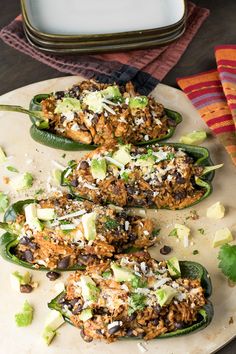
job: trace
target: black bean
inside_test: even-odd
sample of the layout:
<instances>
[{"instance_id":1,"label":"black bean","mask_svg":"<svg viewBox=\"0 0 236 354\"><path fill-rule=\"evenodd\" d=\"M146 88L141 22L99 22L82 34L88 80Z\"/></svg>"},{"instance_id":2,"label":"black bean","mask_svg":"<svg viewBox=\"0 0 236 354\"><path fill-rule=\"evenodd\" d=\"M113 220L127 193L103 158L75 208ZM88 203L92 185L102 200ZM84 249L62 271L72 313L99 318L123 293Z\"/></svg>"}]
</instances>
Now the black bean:
<instances>
[{"instance_id":1,"label":"black bean","mask_svg":"<svg viewBox=\"0 0 236 354\"><path fill-rule=\"evenodd\" d=\"M78 180L76 179L74 179L70 182L71 186L76 187L78 186Z\"/></svg>"},{"instance_id":2,"label":"black bean","mask_svg":"<svg viewBox=\"0 0 236 354\"><path fill-rule=\"evenodd\" d=\"M57 91L57 93L56 91L54 95L56 99L61 99L65 96L65 92L63 91Z\"/></svg>"},{"instance_id":3,"label":"black bean","mask_svg":"<svg viewBox=\"0 0 236 354\"><path fill-rule=\"evenodd\" d=\"M88 162L84 160L85 161L81 161L80 164L79 168L83 170L87 169L89 166Z\"/></svg>"},{"instance_id":4,"label":"black bean","mask_svg":"<svg viewBox=\"0 0 236 354\"><path fill-rule=\"evenodd\" d=\"M33 254L30 250L26 250L24 253L24 257L27 262L32 262L34 259Z\"/></svg>"},{"instance_id":5,"label":"black bean","mask_svg":"<svg viewBox=\"0 0 236 354\"><path fill-rule=\"evenodd\" d=\"M131 328L127 330L126 335L129 337L133 337L134 336L133 332L133 328L132 330Z\"/></svg>"},{"instance_id":6,"label":"black bean","mask_svg":"<svg viewBox=\"0 0 236 354\"><path fill-rule=\"evenodd\" d=\"M184 199L186 196L186 191L183 190L183 191L178 192L174 193L174 196L175 200L179 201L180 200Z\"/></svg>"},{"instance_id":7,"label":"black bean","mask_svg":"<svg viewBox=\"0 0 236 354\"><path fill-rule=\"evenodd\" d=\"M67 256L63 258L58 262L57 268L58 266L58 269L64 269L68 268L68 267L70 263L70 256Z\"/></svg>"},{"instance_id":8,"label":"black bean","mask_svg":"<svg viewBox=\"0 0 236 354\"><path fill-rule=\"evenodd\" d=\"M129 185L126 187L127 191L130 195L135 194L135 193L137 189L134 187Z\"/></svg>"},{"instance_id":9,"label":"black bean","mask_svg":"<svg viewBox=\"0 0 236 354\"><path fill-rule=\"evenodd\" d=\"M129 316L129 320L131 321L135 320L136 316L137 318L137 314L138 313L134 312Z\"/></svg>"},{"instance_id":10,"label":"black bean","mask_svg":"<svg viewBox=\"0 0 236 354\"><path fill-rule=\"evenodd\" d=\"M185 157L185 162L190 164L194 162L194 159L192 157L188 156Z\"/></svg>"},{"instance_id":11,"label":"black bean","mask_svg":"<svg viewBox=\"0 0 236 354\"><path fill-rule=\"evenodd\" d=\"M79 129L82 131L88 131L87 127L83 124L81 124L80 126L79 124Z\"/></svg>"},{"instance_id":12,"label":"black bean","mask_svg":"<svg viewBox=\"0 0 236 354\"><path fill-rule=\"evenodd\" d=\"M29 242L29 244L28 244L31 249L35 250L39 247L38 246L35 242Z\"/></svg>"},{"instance_id":13,"label":"black bean","mask_svg":"<svg viewBox=\"0 0 236 354\"><path fill-rule=\"evenodd\" d=\"M94 339L90 337L85 334L83 328L80 332L80 334L82 338L85 342L92 342L93 340Z\"/></svg>"},{"instance_id":14,"label":"black bean","mask_svg":"<svg viewBox=\"0 0 236 354\"><path fill-rule=\"evenodd\" d=\"M177 173L176 176L176 180L177 184L184 184L186 181L187 180L183 177L182 177L180 173Z\"/></svg>"},{"instance_id":15,"label":"black bean","mask_svg":"<svg viewBox=\"0 0 236 354\"><path fill-rule=\"evenodd\" d=\"M20 292L23 293L31 293L33 289L33 287L29 284L21 284L20 287Z\"/></svg>"},{"instance_id":16,"label":"black bean","mask_svg":"<svg viewBox=\"0 0 236 354\"><path fill-rule=\"evenodd\" d=\"M49 279L50 281L54 281L60 277L62 275L59 273L54 271L50 271L46 273L46 275Z\"/></svg>"},{"instance_id":17,"label":"black bean","mask_svg":"<svg viewBox=\"0 0 236 354\"><path fill-rule=\"evenodd\" d=\"M155 307L153 308L156 313L158 313L162 310L161 309L160 305L155 305L157 306L153 306Z\"/></svg>"},{"instance_id":18,"label":"black bean","mask_svg":"<svg viewBox=\"0 0 236 354\"><path fill-rule=\"evenodd\" d=\"M160 253L164 255L165 255L169 254L172 250L171 247L165 245L160 249Z\"/></svg>"},{"instance_id":19,"label":"black bean","mask_svg":"<svg viewBox=\"0 0 236 354\"><path fill-rule=\"evenodd\" d=\"M158 326L159 322L159 319L157 318L156 317L153 321L153 325L156 326Z\"/></svg>"},{"instance_id":20,"label":"black bean","mask_svg":"<svg viewBox=\"0 0 236 354\"><path fill-rule=\"evenodd\" d=\"M175 325L176 330L177 329L181 329L185 327L184 326L183 322L176 322Z\"/></svg>"},{"instance_id":21,"label":"black bean","mask_svg":"<svg viewBox=\"0 0 236 354\"><path fill-rule=\"evenodd\" d=\"M108 330L109 334L112 334L110 335L114 334L120 330L121 326L120 325L116 325L112 327Z\"/></svg>"},{"instance_id":22,"label":"black bean","mask_svg":"<svg viewBox=\"0 0 236 354\"><path fill-rule=\"evenodd\" d=\"M102 330L100 329L96 329L96 333L100 335L102 335Z\"/></svg>"},{"instance_id":23,"label":"black bean","mask_svg":"<svg viewBox=\"0 0 236 354\"><path fill-rule=\"evenodd\" d=\"M169 126L172 127L176 127L177 126L177 122L173 119L169 118L168 119L167 121Z\"/></svg>"},{"instance_id":24,"label":"black bean","mask_svg":"<svg viewBox=\"0 0 236 354\"><path fill-rule=\"evenodd\" d=\"M66 197L68 200L74 199L74 196L71 194L67 194Z\"/></svg>"},{"instance_id":25,"label":"black bean","mask_svg":"<svg viewBox=\"0 0 236 354\"><path fill-rule=\"evenodd\" d=\"M78 315L82 310L83 307L80 303L77 307L72 310L72 314L74 315Z\"/></svg>"},{"instance_id":26,"label":"black bean","mask_svg":"<svg viewBox=\"0 0 236 354\"><path fill-rule=\"evenodd\" d=\"M20 244L24 245L28 245L30 241L31 240L27 237L25 236L21 238L19 242Z\"/></svg>"},{"instance_id":27,"label":"black bean","mask_svg":"<svg viewBox=\"0 0 236 354\"><path fill-rule=\"evenodd\" d=\"M132 233L129 235L128 241L129 239L129 242L132 242L136 240L137 239L137 235L136 235Z\"/></svg>"},{"instance_id":28,"label":"black bean","mask_svg":"<svg viewBox=\"0 0 236 354\"><path fill-rule=\"evenodd\" d=\"M95 125L96 125L99 119L99 116L96 114L95 113L92 119L92 124Z\"/></svg>"}]
</instances>

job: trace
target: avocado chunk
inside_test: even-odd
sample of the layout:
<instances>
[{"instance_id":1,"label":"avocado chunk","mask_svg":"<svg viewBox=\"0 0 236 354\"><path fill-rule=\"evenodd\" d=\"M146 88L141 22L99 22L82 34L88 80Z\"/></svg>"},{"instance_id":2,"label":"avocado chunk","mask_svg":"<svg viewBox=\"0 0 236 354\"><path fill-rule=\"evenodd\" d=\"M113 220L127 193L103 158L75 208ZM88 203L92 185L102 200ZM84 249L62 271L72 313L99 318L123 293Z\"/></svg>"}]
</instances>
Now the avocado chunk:
<instances>
[{"instance_id":1,"label":"avocado chunk","mask_svg":"<svg viewBox=\"0 0 236 354\"><path fill-rule=\"evenodd\" d=\"M116 150L112 157L117 161L122 164L124 165L128 164L131 160L130 149L131 148L130 145L120 145L117 151Z\"/></svg>"},{"instance_id":2,"label":"avocado chunk","mask_svg":"<svg viewBox=\"0 0 236 354\"><path fill-rule=\"evenodd\" d=\"M157 299L158 302L161 307L166 305L170 304L170 303L174 297L178 294L177 290L176 290L171 287L167 285L164 285L163 287L155 292Z\"/></svg>"},{"instance_id":3,"label":"avocado chunk","mask_svg":"<svg viewBox=\"0 0 236 354\"><path fill-rule=\"evenodd\" d=\"M55 212L54 208L37 208L37 218L44 221L49 221L55 218Z\"/></svg>"},{"instance_id":4,"label":"avocado chunk","mask_svg":"<svg viewBox=\"0 0 236 354\"><path fill-rule=\"evenodd\" d=\"M226 243L233 241L233 237L231 232L227 227L216 231L215 236L213 242L213 248L218 247Z\"/></svg>"},{"instance_id":5,"label":"avocado chunk","mask_svg":"<svg viewBox=\"0 0 236 354\"><path fill-rule=\"evenodd\" d=\"M95 239L97 234L96 229L96 213L94 212L90 212L92 213L87 213L83 215L81 219L84 231L84 237L89 241L91 241Z\"/></svg>"},{"instance_id":6,"label":"avocado chunk","mask_svg":"<svg viewBox=\"0 0 236 354\"><path fill-rule=\"evenodd\" d=\"M64 97L57 105L54 112L57 114L62 114L70 112L76 112L81 111L81 107L80 102L78 99L74 98Z\"/></svg>"},{"instance_id":7,"label":"avocado chunk","mask_svg":"<svg viewBox=\"0 0 236 354\"><path fill-rule=\"evenodd\" d=\"M178 259L175 257L173 257L168 260L167 261L167 265L169 272L172 277L180 277L181 275L181 273Z\"/></svg>"},{"instance_id":8,"label":"avocado chunk","mask_svg":"<svg viewBox=\"0 0 236 354\"><path fill-rule=\"evenodd\" d=\"M96 92L89 92L85 97L84 96L83 103L89 107L87 108L95 113L102 113L103 111L103 100L102 93L98 91L94 91Z\"/></svg>"},{"instance_id":9,"label":"avocado chunk","mask_svg":"<svg viewBox=\"0 0 236 354\"><path fill-rule=\"evenodd\" d=\"M207 216L209 218L216 219L220 219L224 217L225 213L225 209L224 205L220 202L218 201L207 209L206 217Z\"/></svg>"},{"instance_id":10,"label":"avocado chunk","mask_svg":"<svg viewBox=\"0 0 236 354\"><path fill-rule=\"evenodd\" d=\"M46 318L45 325L43 331L42 336L47 345L49 345L55 336L56 334L56 330L65 322L63 317L60 312L56 311L57 310L52 310L50 314L47 319Z\"/></svg>"},{"instance_id":11,"label":"avocado chunk","mask_svg":"<svg viewBox=\"0 0 236 354\"><path fill-rule=\"evenodd\" d=\"M136 279L136 275L129 269L125 267L122 267L118 265L115 263L114 262L111 266L111 268L113 271L115 281L120 282L127 281L131 281L135 279Z\"/></svg>"},{"instance_id":12,"label":"avocado chunk","mask_svg":"<svg viewBox=\"0 0 236 354\"><path fill-rule=\"evenodd\" d=\"M135 97L131 97L129 100L129 107L132 109L144 109L148 104L148 98L145 96L137 96Z\"/></svg>"},{"instance_id":13,"label":"avocado chunk","mask_svg":"<svg viewBox=\"0 0 236 354\"><path fill-rule=\"evenodd\" d=\"M193 145L197 145L202 143L207 137L207 135L205 131L192 131L194 132L185 135L180 138L180 143Z\"/></svg>"},{"instance_id":14,"label":"avocado chunk","mask_svg":"<svg viewBox=\"0 0 236 354\"><path fill-rule=\"evenodd\" d=\"M26 224L28 224L30 228L36 231L42 231L43 229L42 225L37 217L37 206L35 203L31 203L31 204L26 205L24 209L25 212Z\"/></svg>"},{"instance_id":15,"label":"avocado chunk","mask_svg":"<svg viewBox=\"0 0 236 354\"><path fill-rule=\"evenodd\" d=\"M56 185L60 186L61 183L62 171L58 169L53 169L51 174L52 174L53 181L54 181Z\"/></svg>"},{"instance_id":16,"label":"avocado chunk","mask_svg":"<svg viewBox=\"0 0 236 354\"><path fill-rule=\"evenodd\" d=\"M13 189L17 191L20 191L28 189L32 187L33 183L33 177L30 172L26 172L24 173L19 175L14 178L10 181L10 184Z\"/></svg>"},{"instance_id":17,"label":"avocado chunk","mask_svg":"<svg viewBox=\"0 0 236 354\"><path fill-rule=\"evenodd\" d=\"M19 292L20 290L20 285L23 285L30 284L31 280L31 276L29 272L25 272L24 274L21 274L17 271L14 272L10 274L10 279L11 285L13 289Z\"/></svg>"},{"instance_id":18,"label":"avocado chunk","mask_svg":"<svg viewBox=\"0 0 236 354\"><path fill-rule=\"evenodd\" d=\"M84 301L95 302L97 301L99 294L100 290L96 285L96 284L92 279L90 276L82 275L80 278L80 284L82 291L82 296L84 300Z\"/></svg>"},{"instance_id":19,"label":"avocado chunk","mask_svg":"<svg viewBox=\"0 0 236 354\"><path fill-rule=\"evenodd\" d=\"M84 322L88 320L93 317L92 309L91 308L87 308L85 309L80 313L79 318L80 320Z\"/></svg>"},{"instance_id":20,"label":"avocado chunk","mask_svg":"<svg viewBox=\"0 0 236 354\"><path fill-rule=\"evenodd\" d=\"M98 179L103 180L106 176L107 168L106 164L106 160L104 158L98 159L93 158L91 162L91 168L90 166L91 173L94 179Z\"/></svg>"},{"instance_id":21,"label":"avocado chunk","mask_svg":"<svg viewBox=\"0 0 236 354\"><path fill-rule=\"evenodd\" d=\"M102 95L105 99L111 100L115 99L116 100L120 99L122 96L119 89L117 85L113 85L115 86L109 86L105 89L101 91Z\"/></svg>"}]
</instances>

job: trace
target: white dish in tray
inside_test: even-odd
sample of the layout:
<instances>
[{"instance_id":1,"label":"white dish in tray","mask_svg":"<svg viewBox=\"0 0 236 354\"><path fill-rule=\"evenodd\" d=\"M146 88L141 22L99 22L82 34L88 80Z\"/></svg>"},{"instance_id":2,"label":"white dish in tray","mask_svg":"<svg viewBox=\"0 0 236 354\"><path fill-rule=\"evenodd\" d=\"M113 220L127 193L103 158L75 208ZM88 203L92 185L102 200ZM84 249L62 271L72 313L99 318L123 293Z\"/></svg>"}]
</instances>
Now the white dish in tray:
<instances>
[{"instance_id":1,"label":"white dish in tray","mask_svg":"<svg viewBox=\"0 0 236 354\"><path fill-rule=\"evenodd\" d=\"M92 34L100 34L115 33L146 30L172 26L180 22L184 17L186 9L186 5L184 0L121 0L117 1L105 0L33 0L24 0L25 8L31 26L40 32L51 34L65 35Z\"/></svg>"}]
</instances>

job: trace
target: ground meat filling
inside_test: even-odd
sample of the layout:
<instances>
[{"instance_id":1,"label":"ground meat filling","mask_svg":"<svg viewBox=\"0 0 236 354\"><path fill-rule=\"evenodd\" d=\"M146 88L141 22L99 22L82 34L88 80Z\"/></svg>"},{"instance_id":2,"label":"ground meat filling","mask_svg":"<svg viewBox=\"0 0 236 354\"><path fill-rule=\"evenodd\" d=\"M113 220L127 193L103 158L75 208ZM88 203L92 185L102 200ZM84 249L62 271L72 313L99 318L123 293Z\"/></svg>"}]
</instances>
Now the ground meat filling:
<instances>
[{"instance_id":1,"label":"ground meat filling","mask_svg":"<svg viewBox=\"0 0 236 354\"><path fill-rule=\"evenodd\" d=\"M95 205L87 201L82 202L68 198L64 195L59 197L54 197L39 201L38 208L53 208L55 213L54 219L46 222L41 221L42 226L42 230L35 230L32 226L28 225L24 215L19 215L14 226L17 231L19 242L14 251L15 255L22 260L32 264L37 268L44 266L51 269L59 268L64 269L76 265L82 265L95 264L102 259L106 259L113 256L114 254L123 252L131 247L146 248L152 245L156 242L157 231L154 227L152 220L138 216L128 215L126 211L121 208L117 210L112 207L103 207ZM85 238L85 233L82 221L82 216L88 213L95 213L96 217L95 226L96 232L96 236L94 240L89 240ZM79 215L69 216L81 211L83 214Z\"/></svg>"},{"instance_id":2,"label":"ground meat filling","mask_svg":"<svg viewBox=\"0 0 236 354\"><path fill-rule=\"evenodd\" d=\"M170 128L176 125L175 121L166 115L163 105L157 102L151 97L146 97L147 103L145 107L130 107L129 102L130 98L137 97L141 97L134 90L133 84L129 83L124 86L119 86L120 97L109 97L109 99L104 99L103 105L98 109L86 104L85 96L91 93L99 93L110 87L119 87L116 85L103 84L92 81L84 81L65 91L59 91L42 101L42 110L44 114L49 120L49 130L57 134L85 144L96 144L100 145L113 142L120 138L122 141L135 143L163 137L169 133ZM80 109L71 106L63 111L56 109L66 97L78 100L80 103Z\"/></svg>"},{"instance_id":3,"label":"ground meat filling","mask_svg":"<svg viewBox=\"0 0 236 354\"><path fill-rule=\"evenodd\" d=\"M129 255L121 255L113 262L107 262L87 268L86 273L78 271L70 276L66 288L66 294L58 300L74 325L81 329L81 334L84 340L89 341L96 339L112 342L121 337L141 337L147 340L152 339L162 334L190 326L198 319L198 312L206 302L200 280L182 278L172 279L169 272L165 261L158 263L145 253ZM158 291L165 288L173 289L172 299L165 304L160 305L157 295ZM117 280L114 271L114 266L125 269L133 275L132 280ZM93 293L90 300L85 297L82 283L85 278L92 283ZM89 317L85 318L83 313L89 313Z\"/></svg>"},{"instance_id":4,"label":"ground meat filling","mask_svg":"<svg viewBox=\"0 0 236 354\"><path fill-rule=\"evenodd\" d=\"M120 206L134 206L151 207L155 206L161 208L180 209L191 205L201 199L205 192L205 187L199 187L196 183L196 178L201 176L203 171L203 167L194 164L195 160L182 150L167 145L162 147L155 145L148 147L137 147L126 145L130 155L130 161L123 165L115 165L114 161L116 152L120 148L117 146L99 148L90 153L85 156L67 171L66 176L67 181L73 188L74 192L97 203L103 203L110 202ZM91 163L94 159L98 160L105 159L106 163L106 174L104 179L93 178Z\"/></svg>"}]
</instances>

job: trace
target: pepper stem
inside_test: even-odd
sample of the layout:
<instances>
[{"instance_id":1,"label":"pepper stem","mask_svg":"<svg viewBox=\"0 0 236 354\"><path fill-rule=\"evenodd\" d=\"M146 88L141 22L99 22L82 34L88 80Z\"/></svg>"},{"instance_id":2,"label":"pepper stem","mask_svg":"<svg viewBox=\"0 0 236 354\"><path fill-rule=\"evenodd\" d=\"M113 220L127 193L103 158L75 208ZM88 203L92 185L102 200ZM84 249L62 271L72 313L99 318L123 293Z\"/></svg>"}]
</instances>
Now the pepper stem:
<instances>
[{"instance_id":1,"label":"pepper stem","mask_svg":"<svg viewBox=\"0 0 236 354\"><path fill-rule=\"evenodd\" d=\"M26 114L30 116L35 120L34 123L37 127L41 127L42 123L47 123L47 119L43 116L43 112L41 111L32 111L24 108L20 106L14 105L8 105L0 104L0 111L8 111L20 113Z\"/></svg>"}]
</instances>

